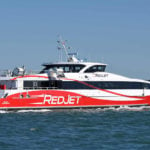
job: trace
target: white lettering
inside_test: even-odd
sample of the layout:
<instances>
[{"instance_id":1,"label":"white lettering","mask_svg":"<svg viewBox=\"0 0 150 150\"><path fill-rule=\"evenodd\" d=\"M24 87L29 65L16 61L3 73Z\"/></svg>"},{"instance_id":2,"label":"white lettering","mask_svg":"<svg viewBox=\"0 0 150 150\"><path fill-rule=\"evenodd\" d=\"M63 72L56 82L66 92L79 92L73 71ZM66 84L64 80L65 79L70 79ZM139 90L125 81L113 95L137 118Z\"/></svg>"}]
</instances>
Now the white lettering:
<instances>
[{"instance_id":1,"label":"white lettering","mask_svg":"<svg viewBox=\"0 0 150 150\"><path fill-rule=\"evenodd\" d=\"M70 96L70 99L68 99L70 105L71 104L75 104L75 101L76 97L74 96Z\"/></svg>"},{"instance_id":2,"label":"white lettering","mask_svg":"<svg viewBox=\"0 0 150 150\"><path fill-rule=\"evenodd\" d=\"M77 100L77 104L79 104L79 99L82 97L80 96L76 96Z\"/></svg>"},{"instance_id":3,"label":"white lettering","mask_svg":"<svg viewBox=\"0 0 150 150\"><path fill-rule=\"evenodd\" d=\"M64 97L63 96L59 96L57 103L58 104L63 104L64 102Z\"/></svg>"},{"instance_id":4,"label":"white lettering","mask_svg":"<svg viewBox=\"0 0 150 150\"><path fill-rule=\"evenodd\" d=\"M58 96L53 96L51 102L51 104L57 104L58 98Z\"/></svg>"},{"instance_id":5,"label":"white lettering","mask_svg":"<svg viewBox=\"0 0 150 150\"><path fill-rule=\"evenodd\" d=\"M48 104L52 104L50 103L51 99L51 95L45 95L44 98L44 103L43 101L44 105L47 101Z\"/></svg>"},{"instance_id":6,"label":"white lettering","mask_svg":"<svg viewBox=\"0 0 150 150\"><path fill-rule=\"evenodd\" d=\"M108 74L95 74L96 77L108 77Z\"/></svg>"},{"instance_id":7,"label":"white lettering","mask_svg":"<svg viewBox=\"0 0 150 150\"><path fill-rule=\"evenodd\" d=\"M58 105L62 104L67 105L68 104L72 105L76 104L80 104L79 103L81 96L72 96L68 95L68 97L60 96L45 95L44 98L43 104L47 104L45 103L53 105L60 104Z\"/></svg>"}]
</instances>

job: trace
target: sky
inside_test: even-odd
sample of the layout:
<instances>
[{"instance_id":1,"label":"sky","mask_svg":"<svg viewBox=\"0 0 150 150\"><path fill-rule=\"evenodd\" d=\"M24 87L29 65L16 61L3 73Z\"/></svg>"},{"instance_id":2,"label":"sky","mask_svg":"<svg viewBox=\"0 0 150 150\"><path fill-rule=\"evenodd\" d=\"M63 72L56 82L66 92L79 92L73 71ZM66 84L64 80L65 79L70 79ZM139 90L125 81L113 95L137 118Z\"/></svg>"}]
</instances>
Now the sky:
<instances>
[{"instance_id":1,"label":"sky","mask_svg":"<svg viewBox=\"0 0 150 150\"><path fill-rule=\"evenodd\" d=\"M75 52L78 52L78 57L84 59L88 59L89 61L100 62L108 64L106 71L134 78L150 79L150 4L150 0L12 0L6 0L4 1L0 1L0 70L8 69L12 69L18 66L26 65L25 66L27 70L41 70L42 68L41 64L45 62L51 62L58 61L59 53L57 49L58 34L62 36L64 40L67 40L69 45L73 48Z\"/></svg>"}]
</instances>

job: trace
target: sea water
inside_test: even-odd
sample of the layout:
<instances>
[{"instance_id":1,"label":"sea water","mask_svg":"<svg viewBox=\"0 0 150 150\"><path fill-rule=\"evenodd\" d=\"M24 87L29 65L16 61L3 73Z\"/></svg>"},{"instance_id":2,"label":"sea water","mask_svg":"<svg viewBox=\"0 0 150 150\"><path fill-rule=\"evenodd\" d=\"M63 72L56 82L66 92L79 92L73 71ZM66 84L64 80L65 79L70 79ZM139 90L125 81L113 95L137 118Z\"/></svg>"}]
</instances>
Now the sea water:
<instances>
[{"instance_id":1,"label":"sea water","mask_svg":"<svg viewBox=\"0 0 150 150\"><path fill-rule=\"evenodd\" d=\"M14 112L0 111L0 150L104 150L102 149L111 150L122 150L126 149L137 150L150 150L150 107L140 107L128 108L129 107L112 108L114 107L106 109L83 109L73 110L75 109L65 110L22 110Z\"/></svg>"}]
</instances>

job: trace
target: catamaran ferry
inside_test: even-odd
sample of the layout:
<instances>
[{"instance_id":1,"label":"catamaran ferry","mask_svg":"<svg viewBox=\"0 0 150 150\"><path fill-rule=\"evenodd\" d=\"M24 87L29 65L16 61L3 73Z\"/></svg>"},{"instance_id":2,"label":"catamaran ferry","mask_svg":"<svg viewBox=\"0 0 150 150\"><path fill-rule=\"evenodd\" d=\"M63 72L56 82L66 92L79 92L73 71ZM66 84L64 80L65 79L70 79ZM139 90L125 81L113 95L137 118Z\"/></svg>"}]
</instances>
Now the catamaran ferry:
<instances>
[{"instance_id":1,"label":"catamaran ferry","mask_svg":"<svg viewBox=\"0 0 150 150\"><path fill-rule=\"evenodd\" d=\"M106 72L105 71L107 65L103 63L87 62L77 59L74 54L68 54L68 49L65 44L64 40L59 40L58 44L62 46L58 47L60 51L64 49L66 54L67 60L66 62L48 63L43 64L44 69L37 73L27 73L24 67L20 68L16 68L12 71L5 71L5 73L2 73L0 77L0 109L5 109L9 110L16 109L25 109L62 108L88 108L105 107L134 106L143 106L150 105L150 82L148 81L130 78L112 73ZM60 59L62 56L60 54Z\"/></svg>"}]
</instances>

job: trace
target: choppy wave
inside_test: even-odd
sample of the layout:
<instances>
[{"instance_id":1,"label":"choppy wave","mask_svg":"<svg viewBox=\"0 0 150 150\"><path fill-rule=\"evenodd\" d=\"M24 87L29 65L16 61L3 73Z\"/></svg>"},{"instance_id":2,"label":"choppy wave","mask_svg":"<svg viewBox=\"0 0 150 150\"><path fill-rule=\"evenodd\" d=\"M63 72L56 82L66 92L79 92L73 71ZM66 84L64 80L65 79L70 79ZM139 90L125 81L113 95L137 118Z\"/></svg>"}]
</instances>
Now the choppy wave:
<instances>
[{"instance_id":1,"label":"choppy wave","mask_svg":"<svg viewBox=\"0 0 150 150\"><path fill-rule=\"evenodd\" d=\"M106 111L110 110L115 111L150 111L150 106L143 106L133 107L125 106L122 106L118 107L117 108L115 107L101 108L97 108L97 110L102 111Z\"/></svg>"}]
</instances>

